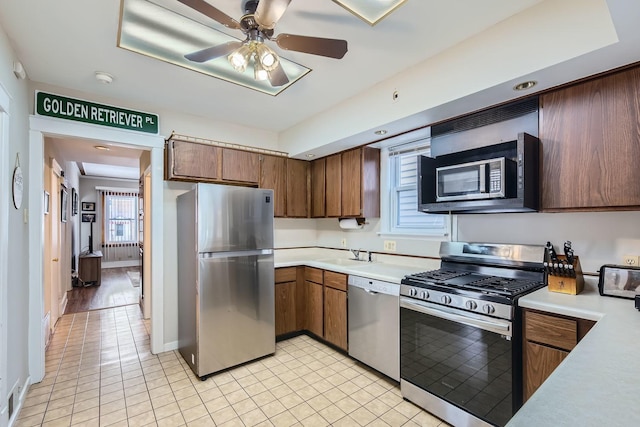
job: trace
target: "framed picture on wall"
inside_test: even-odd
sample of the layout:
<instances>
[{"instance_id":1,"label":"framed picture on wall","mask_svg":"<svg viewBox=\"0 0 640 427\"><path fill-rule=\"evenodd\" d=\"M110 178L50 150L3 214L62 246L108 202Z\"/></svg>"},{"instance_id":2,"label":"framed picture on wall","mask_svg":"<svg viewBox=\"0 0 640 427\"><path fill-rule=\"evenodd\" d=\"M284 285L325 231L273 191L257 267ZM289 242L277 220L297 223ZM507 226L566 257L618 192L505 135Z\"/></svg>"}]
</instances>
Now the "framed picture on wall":
<instances>
[{"instance_id":1,"label":"framed picture on wall","mask_svg":"<svg viewBox=\"0 0 640 427\"><path fill-rule=\"evenodd\" d=\"M68 202L68 194L67 189L63 187L61 190L61 222L67 222Z\"/></svg>"},{"instance_id":2,"label":"framed picture on wall","mask_svg":"<svg viewBox=\"0 0 640 427\"><path fill-rule=\"evenodd\" d=\"M82 213L82 222L95 222L95 214L87 213Z\"/></svg>"},{"instance_id":3,"label":"framed picture on wall","mask_svg":"<svg viewBox=\"0 0 640 427\"><path fill-rule=\"evenodd\" d=\"M82 202L82 211L95 211L95 203L93 202Z\"/></svg>"},{"instance_id":4,"label":"framed picture on wall","mask_svg":"<svg viewBox=\"0 0 640 427\"><path fill-rule=\"evenodd\" d=\"M78 195L76 190L74 189L76 188L72 188L72 198L71 215L74 216L78 214Z\"/></svg>"}]
</instances>

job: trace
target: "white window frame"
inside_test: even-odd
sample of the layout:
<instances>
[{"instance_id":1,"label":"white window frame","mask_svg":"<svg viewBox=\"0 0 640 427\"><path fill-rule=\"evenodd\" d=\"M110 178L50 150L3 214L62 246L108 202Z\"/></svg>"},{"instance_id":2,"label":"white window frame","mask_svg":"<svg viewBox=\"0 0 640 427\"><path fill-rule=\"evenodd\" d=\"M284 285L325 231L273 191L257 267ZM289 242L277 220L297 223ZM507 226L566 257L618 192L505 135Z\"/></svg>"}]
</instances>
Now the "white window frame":
<instances>
[{"instance_id":1,"label":"white window frame","mask_svg":"<svg viewBox=\"0 0 640 427\"><path fill-rule=\"evenodd\" d=\"M138 201L139 197L138 194L133 195L105 194L104 197L104 217L103 221L105 245L116 244L138 243L139 237L138 221L139 219L137 215L139 211ZM124 219L132 222L134 230L132 231L132 240L110 240L111 234L109 228L110 221L116 221L118 219L110 218L108 214L109 198L121 198L124 197L135 199L135 207L133 212L134 216L131 218Z\"/></svg>"},{"instance_id":2,"label":"white window frame","mask_svg":"<svg viewBox=\"0 0 640 427\"><path fill-rule=\"evenodd\" d=\"M401 155L396 148L386 148L382 150L381 175L382 207L381 212L382 228L381 235L385 235L396 236L406 238L416 238L433 240L438 241L451 241L452 225L455 225L455 215L441 215L444 219L442 227L432 228L419 226L415 227L398 226L399 196L400 191L406 191L408 186L398 187L398 182L399 176L396 167L397 156ZM428 140L413 142L410 150L406 153L411 155L428 154L430 150ZM438 214L425 214L424 215L440 215Z\"/></svg>"}]
</instances>

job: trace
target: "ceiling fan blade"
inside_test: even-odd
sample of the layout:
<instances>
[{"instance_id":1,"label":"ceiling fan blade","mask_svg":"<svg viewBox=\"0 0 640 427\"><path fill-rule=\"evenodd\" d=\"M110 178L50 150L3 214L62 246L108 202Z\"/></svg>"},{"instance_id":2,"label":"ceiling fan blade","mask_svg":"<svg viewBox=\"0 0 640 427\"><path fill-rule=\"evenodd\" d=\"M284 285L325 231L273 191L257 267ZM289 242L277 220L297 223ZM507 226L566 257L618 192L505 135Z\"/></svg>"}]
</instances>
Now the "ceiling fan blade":
<instances>
[{"instance_id":1,"label":"ceiling fan blade","mask_svg":"<svg viewBox=\"0 0 640 427\"><path fill-rule=\"evenodd\" d=\"M277 67L268 73L269 80L272 86L275 87L283 86L289 82L289 80L281 64L282 63L278 63Z\"/></svg>"},{"instance_id":2,"label":"ceiling fan blade","mask_svg":"<svg viewBox=\"0 0 640 427\"><path fill-rule=\"evenodd\" d=\"M283 49L340 59L347 53L347 41L343 40L322 38L305 36L288 34L279 34L275 39L276 43Z\"/></svg>"},{"instance_id":3,"label":"ceiling fan blade","mask_svg":"<svg viewBox=\"0 0 640 427\"><path fill-rule=\"evenodd\" d=\"M240 47L243 43L239 41L231 41L226 43L219 45L207 48L185 55L185 58L191 61L201 63L229 54Z\"/></svg>"},{"instance_id":4,"label":"ceiling fan blade","mask_svg":"<svg viewBox=\"0 0 640 427\"><path fill-rule=\"evenodd\" d=\"M260 0L254 14L254 18L261 28L266 29L273 29L278 21L286 10L291 1L292 0Z\"/></svg>"},{"instance_id":5,"label":"ceiling fan blade","mask_svg":"<svg viewBox=\"0 0 640 427\"><path fill-rule=\"evenodd\" d=\"M241 29L240 23L235 20L210 4L203 0L178 0L178 1L195 10L212 19L229 28L234 29Z\"/></svg>"}]
</instances>

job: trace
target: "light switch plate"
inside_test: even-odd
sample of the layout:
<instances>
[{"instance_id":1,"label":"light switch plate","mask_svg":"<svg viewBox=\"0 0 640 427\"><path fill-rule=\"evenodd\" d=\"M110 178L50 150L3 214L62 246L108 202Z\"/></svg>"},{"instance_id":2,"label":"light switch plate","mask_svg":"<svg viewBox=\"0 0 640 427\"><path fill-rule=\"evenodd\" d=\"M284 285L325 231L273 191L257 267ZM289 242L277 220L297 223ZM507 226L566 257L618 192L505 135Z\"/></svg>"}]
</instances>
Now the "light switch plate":
<instances>
[{"instance_id":1,"label":"light switch plate","mask_svg":"<svg viewBox=\"0 0 640 427\"><path fill-rule=\"evenodd\" d=\"M396 241L386 240L384 242L384 250L390 252L396 252Z\"/></svg>"}]
</instances>

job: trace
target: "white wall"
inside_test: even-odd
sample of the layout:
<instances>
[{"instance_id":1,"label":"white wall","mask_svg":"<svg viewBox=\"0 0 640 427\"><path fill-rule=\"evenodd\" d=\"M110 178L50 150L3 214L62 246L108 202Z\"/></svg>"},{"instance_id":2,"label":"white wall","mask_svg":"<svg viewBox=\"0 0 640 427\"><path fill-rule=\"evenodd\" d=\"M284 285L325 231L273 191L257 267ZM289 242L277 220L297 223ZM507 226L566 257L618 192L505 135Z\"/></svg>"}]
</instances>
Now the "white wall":
<instances>
[{"instance_id":1,"label":"white wall","mask_svg":"<svg viewBox=\"0 0 640 427\"><path fill-rule=\"evenodd\" d=\"M24 220L25 210L29 210L29 168L28 155L29 151L28 142L28 110L29 94L26 81L17 80L12 71L16 56L3 29L0 26L0 84L11 97L10 106L8 152L4 170L10 172L0 177L0 184L5 189L11 189L10 183L16 161L16 154L20 155L20 163L24 179L24 192L21 210L15 209L10 199L11 190L2 192L3 198L0 202L0 207L8 216L8 265L6 289L7 297L1 310L6 313L7 323L5 328L8 346L0 348L3 358L7 361L6 392L0 398L0 413L7 404L7 393L16 384L23 386L28 377L28 327L29 323L28 260L30 249L28 245L28 226ZM31 250L41 250L41 248L31 248ZM42 165L35 165L32 167L42 167Z\"/></svg>"}]
</instances>

